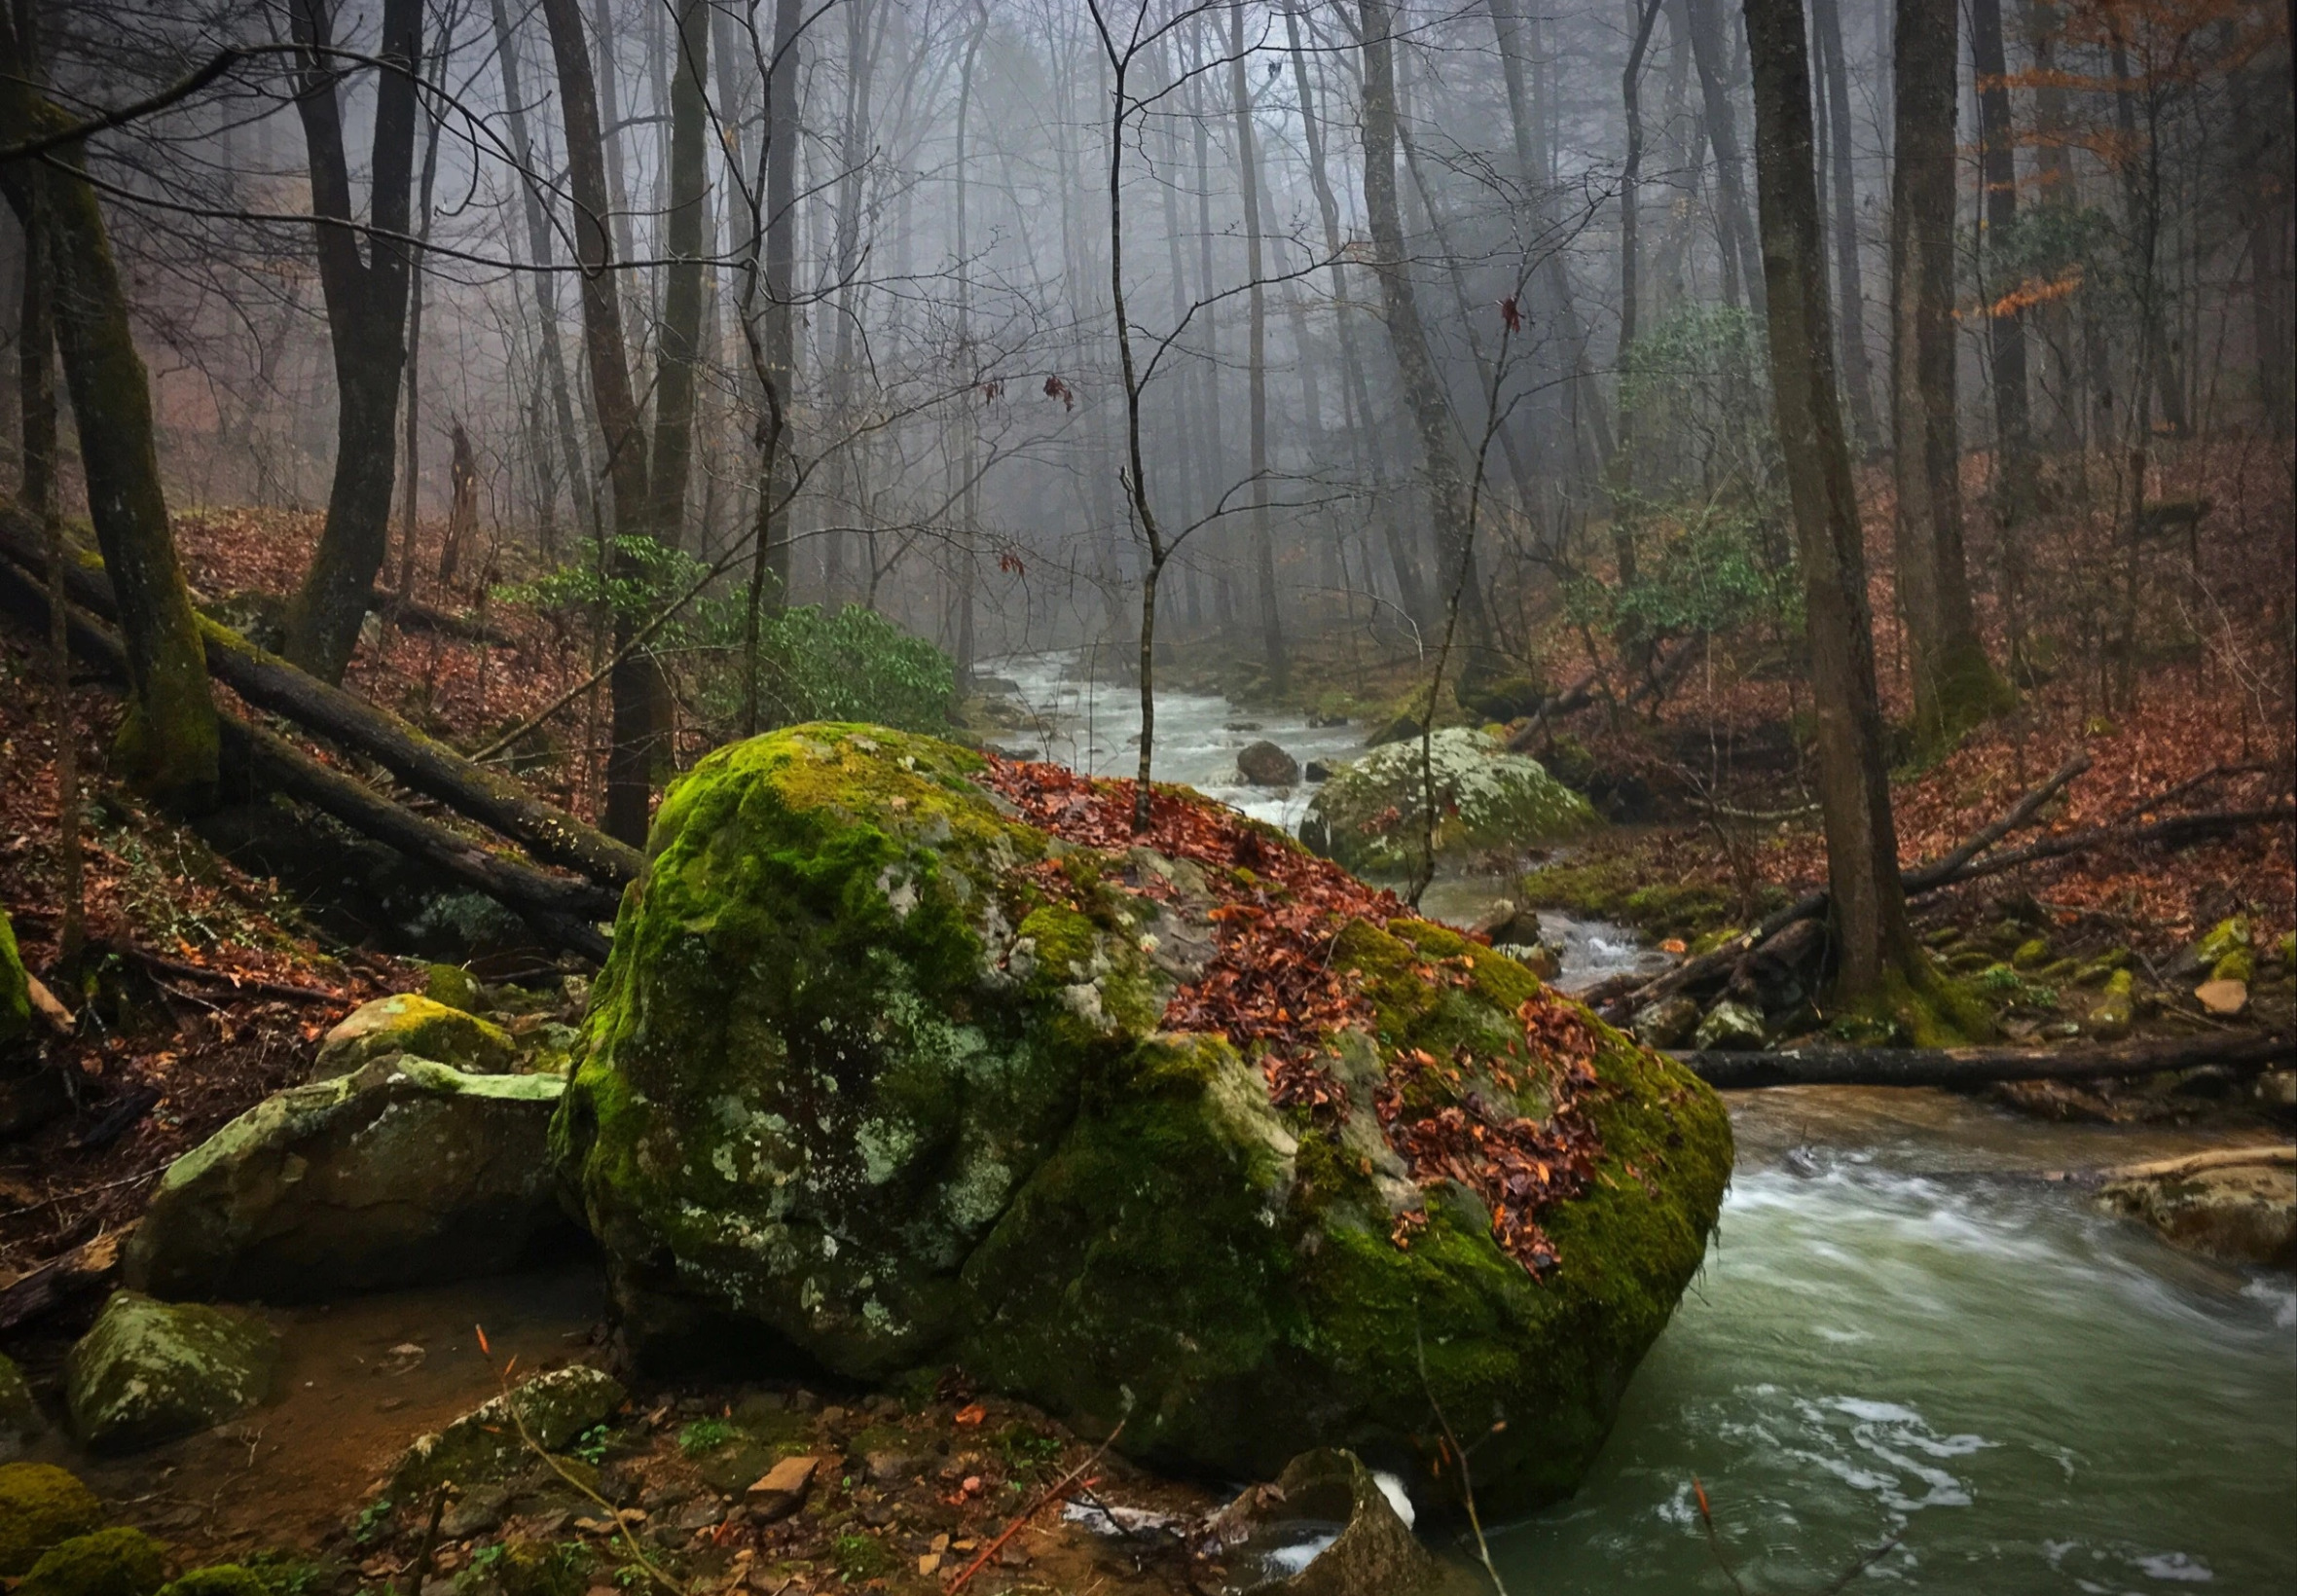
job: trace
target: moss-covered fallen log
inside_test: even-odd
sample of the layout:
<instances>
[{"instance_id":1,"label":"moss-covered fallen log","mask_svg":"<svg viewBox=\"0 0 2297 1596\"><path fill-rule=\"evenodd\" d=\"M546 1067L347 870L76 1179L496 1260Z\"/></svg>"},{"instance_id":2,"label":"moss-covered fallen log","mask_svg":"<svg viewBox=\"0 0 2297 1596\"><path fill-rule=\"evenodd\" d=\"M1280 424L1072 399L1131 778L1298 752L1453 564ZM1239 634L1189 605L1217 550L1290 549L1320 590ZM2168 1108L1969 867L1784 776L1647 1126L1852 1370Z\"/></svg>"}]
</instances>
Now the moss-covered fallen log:
<instances>
[{"instance_id":1,"label":"moss-covered fallen log","mask_svg":"<svg viewBox=\"0 0 2297 1596\"><path fill-rule=\"evenodd\" d=\"M618 889L643 871L643 854L535 797L518 782L465 757L365 700L311 675L209 618L200 618L209 672L250 703L351 752L373 759L402 782L519 844L538 859L576 871L602 887ZM28 573L40 570L38 530L14 504L0 505L0 554ZM71 600L106 622L116 618L118 608L110 580L101 569L75 562L67 575Z\"/></svg>"},{"instance_id":2,"label":"moss-covered fallen log","mask_svg":"<svg viewBox=\"0 0 2297 1596\"><path fill-rule=\"evenodd\" d=\"M273 791L321 811L348 827L437 869L448 878L495 899L521 917L548 946L602 961L609 943L597 922L613 918L618 893L591 880L553 875L491 851L452 828L394 803L349 776L327 767L274 734L229 713L218 712L223 789L244 795ZM120 681L126 681L127 656L119 636L94 616L73 607L67 613L72 653ZM46 624L48 596L38 584L7 561L0 561L0 594L11 606Z\"/></svg>"},{"instance_id":3,"label":"moss-covered fallen log","mask_svg":"<svg viewBox=\"0 0 2297 1596\"><path fill-rule=\"evenodd\" d=\"M2210 1034L2197 1036L2148 1039L2112 1045L2056 1049L1972 1047L1949 1049L1820 1047L1775 1051L1679 1051L1668 1054L1717 1089L1817 1085L1958 1087L2036 1079L2076 1080L2137 1076L2214 1065L2237 1070L2255 1070L2297 1060L2297 1035Z\"/></svg>"}]
</instances>

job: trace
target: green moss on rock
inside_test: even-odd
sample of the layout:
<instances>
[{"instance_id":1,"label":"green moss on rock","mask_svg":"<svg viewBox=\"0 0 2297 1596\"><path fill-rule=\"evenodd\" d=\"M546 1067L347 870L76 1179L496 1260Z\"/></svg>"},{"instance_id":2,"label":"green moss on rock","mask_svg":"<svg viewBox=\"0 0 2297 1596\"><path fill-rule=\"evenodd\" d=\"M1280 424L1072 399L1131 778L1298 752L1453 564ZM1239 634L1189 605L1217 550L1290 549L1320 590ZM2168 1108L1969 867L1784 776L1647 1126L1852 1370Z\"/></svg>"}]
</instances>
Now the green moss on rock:
<instances>
[{"instance_id":1,"label":"green moss on rock","mask_svg":"<svg viewBox=\"0 0 2297 1596\"><path fill-rule=\"evenodd\" d=\"M0 908L0 1044L13 1039L28 1030L31 1019L28 978L21 961L12 925L5 910Z\"/></svg>"},{"instance_id":2,"label":"green moss on rock","mask_svg":"<svg viewBox=\"0 0 2297 1596\"><path fill-rule=\"evenodd\" d=\"M259 1404L269 1393L279 1360L276 1339L268 1326L242 1312L189 1304L163 1303L133 1290L115 1291L91 1329L72 1349L67 1360L67 1402L75 1434L92 1452L128 1452L207 1429Z\"/></svg>"},{"instance_id":3,"label":"green moss on rock","mask_svg":"<svg viewBox=\"0 0 2297 1596\"><path fill-rule=\"evenodd\" d=\"M437 1061L473 1074L499 1072L512 1068L515 1050L511 1035L497 1025L425 995L398 994L363 1004L330 1031L322 1042L312 1077L330 1078L348 1074L374 1060L404 1054Z\"/></svg>"},{"instance_id":4,"label":"green moss on rock","mask_svg":"<svg viewBox=\"0 0 2297 1596\"><path fill-rule=\"evenodd\" d=\"M103 1512L98 1499L75 1475L60 1468L48 1464L0 1463L0 1578L25 1576L44 1553L62 1542L92 1531L102 1522Z\"/></svg>"},{"instance_id":5,"label":"green moss on rock","mask_svg":"<svg viewBox=\"0 0 2297 1596\"><path fill-rule=\"evenodd\" d=\"M488 1011L487 994L482 984L467 970L458 965L433 962L427 966L423 996L433 1002L476 1016L485 1016Z\"/></svg>"},{"instance_id":6,"label":"green moss on rock","mask_svg":"<svg viewBox=\"0 0 2297 1596\"><path fill-rule=\"evenodd\" d=\"M166 1581L166 1553L162 1544L138 1529L109 1528L66 1540L45 1552L17 1588L17 1596L151 1596Z\"/></svg>"},{"instance_id":7,"label":"green moss on rock","mask_svg":"<svg viewBox=\"0 0 2297 1596\"><path fill-rule=\"evenodd\" d=\"M1537 847L1582 834L1601 823L1585 798L1550 775L1535 759L1507 752L1502 743L1483 731L1457 727L1436 731L1428 745L1430 783L1422 780L1421 744L1416 737L1377 748L1357 762L1336 768L1313 799L1300 826L1303 842L1352 870L1374 875L1407 872L1421 861L1427 785L1434 786L1438 818L1435 841L1439 860Z\"/></svg>"},{"instance_id":8,"label":"green moss on rock","mask_svg":"<svg viewBox=\"0 0 2297 1596\"><path fill-rule=\"evenodd\" d=\"M218 1564L191 1570L161 1588L160 1596L274 1596L272 1587L253 1572L238 1564Z\"/></svg>"},{"instance_id":9,"label":"green moss on rock","mask_svg":"<svg viewBox=\"0 0 2297 1596\"><path fill-rule=\"evenodd\" d=\"M393 1493L402 1500L420 1499L448 1480L465 1488L503 1479L535 1460L534 1447L553 1454L566 1447L585 1432L607 1420L626 1398L624 1387L604 1372L579 1364L534 1376L454 1422L443 1431L419 1437L403 1456L392 1473Z\"/></svg>"},{"instance_id":10,"label":"green moss on rock","mask_svg":"<svg viewBox=\"0 0 2297 1596\"><path fill-rule=\"evenodd\" d=\"M1346 925L1331 960L1367 997L1372 1022L1324 1037L1319 1064L1347 1090L1347 1110L1318 1119L1273 1106L1258 1058L1221 1034L1162 1032L1165 1004L1213 951L1205 868L1137 849L1078 849L1015 820L962 749L875 728L805 725L716 752L667 796L654 831L650 876L629 894L587 1023L587 1052L553 1128L554 1148L606 1253L615 1305L642 1357L707 1346L881 1381L950 1362L1093 1433L1124 1422L1127 1452L1191 1471L1265 1478L1308 1445L1349 1445L1377 1467L1418 1472L1430 1388L1448 1410L1506 1417L1510 1428L1478 1453L1477 1491L1499 1510L1567 1491L1594 1457L1625 1382L1702 1256L1731 1163L1730 1127L1715 1096L1687 1073L1590 1020L1600 1085L1584 1102L1605 1148L1592 1186L1542 1217L1563 1262L1539 1280L1493 1241L1491 1215L1465 1186L1422 1192L1372 1112L1388 1062L1411 1050L1470 1060L1461 1079L1415 1085L1544 1120L1555 1108L1548 1074L1525 1059L1518 1007L1543 992L1525 967L1448 929L1413 920Z\"/></svg>"}]
</instances>

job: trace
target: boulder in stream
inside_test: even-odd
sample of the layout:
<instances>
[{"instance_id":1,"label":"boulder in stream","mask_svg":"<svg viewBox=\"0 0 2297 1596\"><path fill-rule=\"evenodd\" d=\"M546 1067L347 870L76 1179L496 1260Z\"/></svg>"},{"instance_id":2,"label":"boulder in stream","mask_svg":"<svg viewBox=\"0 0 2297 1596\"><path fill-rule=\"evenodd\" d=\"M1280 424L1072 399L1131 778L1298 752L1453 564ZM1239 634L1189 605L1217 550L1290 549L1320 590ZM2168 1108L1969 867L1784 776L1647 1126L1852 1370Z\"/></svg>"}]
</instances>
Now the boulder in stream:
<instances>
[{"instance_id":1,"label":"boulder in stream","mask_svg":"<svg viewBox=\"0 0 2297 1596\"><path fill-rule=\"evenodd\" d=\"M1240 751L1237 760L1238 770L1248 783L1262 786L1291 786L1300 780L1300 766L1293 756L1272 741L1260 740L1253 743Z\"/></svg>"},{"instance_id":2,"label":"boulder in stream","mask_svg":"<svg viewBox=\"0 0 2297 1596\"><path fill-rule=\"evenodd\" d=\"M281 1302L452 1280L502 1271L564 1223L547 1154L549 1123L565 1083L556 1075L468 1074L428 1059L401 1056L370 1062L354 1073L291 1088L265 1100L169 1166L127 1250L123 1276L130 1287L176 1298L252 1298Z\"/></svg>"},{"instance_id":3,"label":"boulder in stream","mask_svg":"<svg viewBox=\"0 0 2297 1596\"><path fill-rule=\"evenodd\" d=\"M1550 776L1537 760L1507 751L1503 744L1483 731L1457 727L1435 731L1428 749L1438 816L1435 842L1440 862L1545 846L1578 835L1601 823L1584 797ZM1300 837L1309 848L1361 874L1393 875L1412 870L1422 854L1426 785L1421 780L1421 745L1417 736L1376 748L1358 761L1334 768L1302 816Z\"/></svg>"},{"instance_id":4,"label":"boulder in stream","mask_svg":"<svg viewBox=\"0 0 2297 1596\"><path fill-rule=\"evenodd\" d=\"M240 1311L191 1304L162 1302L131 1289L116 1290L90 1331L72 1348L67 1360L66 1397L74 1433L91 1453L126 1453L197 1433L237 1416L266 1399L275 1374L279 1354L276 1338L264 1323Z\"/></svg>"},{"instance_id":5,"label":"boulder in stream","mask_svg":"<svg viewBox=\"0 0 2297 1596\"><path fill-rule=\"evenodd\" d=\"M1429 1596L1448 1588L1441 1566L1418 1542L1389 1493L1360 1459L1346 1450L1321 1449L1294 1458L1272 1485L1247 1491L1214 1519L1210 1529L1222 1544L1233 1587L1246 1596Z\"/></svg>"},{"instance_id":6,"label":"boulder in stream","mask_svg":"<svg viewBox=\"0 0 2297 1596\"><path fill-rule=\"evenodd\" d=\"M1266 1478L1301 1450L1344 1444L1379 1468L1422 1475L1429 1398L1499 1429L1478 1446L1476 1485L1494 1512L1567 1493L1596 1455L1627 1379L1700 1262L1732 1161L1728 1118L1707 1087L1550 992L1518 964L1364 888L1272 830L1179 789L1159 789L1148 847L1132 838L1129 789L875 728L808 724L714 751L670 791L656 819L648 877L627 898L587 1022L586 1052L551 1131L555 1152L604 1252L620 1330L644 1363L734 1356L876 1383L957 1364L983 1387L1028 1400L1148 1462L1187 1472Z\"/></svg>"},{"instance_id":7,"label":"boulder in stream","mask_svg":"<svg viewBox=\"0 0 2297 1596\"><path fill-rule=\"evenodd\" d=\"M2282 1144L2218 1151L2116 1170L2099 1192L2099 1201L2110 1210L2143 1220L2174 1245L2228 1262L2297 1268L2297 1152Z\"/></svg>"}]
</instances>

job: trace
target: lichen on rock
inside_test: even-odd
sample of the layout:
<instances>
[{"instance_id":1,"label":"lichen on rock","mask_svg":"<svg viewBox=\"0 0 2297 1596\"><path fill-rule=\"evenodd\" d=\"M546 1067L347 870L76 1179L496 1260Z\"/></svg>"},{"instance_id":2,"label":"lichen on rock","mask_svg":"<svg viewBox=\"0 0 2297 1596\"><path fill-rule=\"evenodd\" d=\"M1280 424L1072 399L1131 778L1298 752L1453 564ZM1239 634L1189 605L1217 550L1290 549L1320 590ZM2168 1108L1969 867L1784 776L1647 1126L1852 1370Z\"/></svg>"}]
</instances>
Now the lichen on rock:
<instances>
[{"instance_id":1,"label":"lichen on rock","mask_svg":"<svg viewBox=\"0 0 2297 1596\"><path fill-rule=\"evenodd\" d=\"M1701 1258L1732 1158L1728 1120L1706 1087L1552 994L1513 959L1409 915L1276 833L1181 790L1157 789L1149 836L1130 835L1128 784L1097 783L876 728L811 724L718 750L670 792L592 1000L584 1057L552 1129L555 1155L605 1253L622 1330L648 1360L709 1349L875 1381L956 1362L985 1385L1034 1401L1144 1459L1197 1472L1264 1478L1311 1446L1349 1446L1374 1466L1424 1476L1427 1399L1508 1424L1478 1448L1477 1494L1499 1511L1567 1492L1595 1455L1626 1380Z\"/></svg>"},{"instance_id":2,"label":"lichen on rock","mask_svg":"<svg viewBox=\"0 0 2297 1596\"><path fill-rule=\"evenodd\" d=\"M503 1479L536 1459L534 1449L556 1454L587 1431L606 1421L627 1397L624 1388L610 1376L587 1365L576 1364L531 1377L455 1421L443 1431L419 1437L399 1461L392 1474L393 1489L404 1497L423 1497L448 1481L467 1488Z\"/></svg>"},{"instance_id":3,"label":"lichen on rock","mask_svg":"<svg viewBox=\"0 0 2297 1596\"><path fill-rule=\"evenodd\" d=\"M1401 874L1418 866L1422 860L1428 787L1433 784L1437 816L1435 845L1439 861L1526 850L1578 836L1601 823L1586 800L1527 756L1508 752L1501 741L1479 729L1449 727L1437 730L1428 741L1428 781L1423 781L1421 741L1416 737L1385 744L1351 764L1334 767L1305 813L1300 826L1302 842L1352 870L1375 876Z\"/></svg>"},{"instance_id":4,"label":"lichen on rock","mask_svg":"<svg viewBox=\"0 0 2297 1596\"><path fill-rule=\"evenodd\" d=\"M67 1360L66 1396L73 1431L87 1449L103 1454L131 1451L196 1433L235 1417L266 1399L274 1377L279 1356L276 1338L267 1325L246 1313L207 1306L161 1302L132 1290L115 1290L93 1326L71 1350Z\"/></svg>"},{"instance_id":5,"label":"lichen on rock","mask_svg":"<svg viewBox=\"0 0 2297 1596\"><path fill-rule=\"evenodd\" d=\"M168 1168L128 1248L123 1269L128 1285L174 1298L252 1297L280 1302L457 1279L502 1271L563 1221L547 1156L548 1131L565 1080L548 1074L468 1074L429 1059L399 1055L374 1060L350 1074L291 1087L258 1104Z\"/></svg>"}]
</instances>

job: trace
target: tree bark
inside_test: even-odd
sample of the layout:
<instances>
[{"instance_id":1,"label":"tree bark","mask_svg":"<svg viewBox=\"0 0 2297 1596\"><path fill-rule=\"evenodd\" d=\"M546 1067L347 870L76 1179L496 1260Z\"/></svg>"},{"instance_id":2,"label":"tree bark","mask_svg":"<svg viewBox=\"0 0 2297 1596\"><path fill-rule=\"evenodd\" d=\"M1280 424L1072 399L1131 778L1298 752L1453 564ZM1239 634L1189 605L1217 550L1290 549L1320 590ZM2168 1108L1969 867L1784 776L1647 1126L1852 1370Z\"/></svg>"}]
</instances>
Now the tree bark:
<instances>
[{"instance_id":1,"label":"tree bark","mask_svg":"<svg viewBox=\"0 0 2297 1596\"><path fill-rule=\"evenodd\" d=\"M774 58L768 77L769 146L766 164L764 264L767 303L764 313L767 365L784 411L793 403L797 362L794 308L794 290L799 119L799 31L803 18L803 0L775 0ZM788 600L791 581L788 522L793 476L787 421L779 424L776 480L765 486L773 498L767 529L767 557L775 590L767 600L776 609Z\"/></svg>"},{"instance_id":2,"label":"tree bark","mask_svg":"<svg viewBox=\"0 0 2297 1596\"><path fill-rule=\"evenodd\" d=\"M1810 0L1816 34L1830 148L1836 298L1839 306L1839 339L1852 424L1863 453L1878 448L1880 436L1873 395L1872 362L1866 337L1862 265L1858 233L1850 95L1841 21L1841 0Z\"/></svg>"},{"instance_id":3,"label":"tree bark","mask_svg":"<svg viewBox=\"0 0 2297 1596\"><path fill-rule=\"evenodd\" d=\"M131 695L115 748L118 770L133 787L176 809L197 813L212 802L218 777L217 728L195 616L171 532L158 465L149 381L135 345L123 285L92 187L77 176L78 148L67 144L45 168L18 164L0 172L0 184L20 220L37 201L46 237L45 259L26 268L47 272L53 289L55 337L75 417L91 513L99 544L118 584ZM17 143L70 127L74 120L34 91L36 78L18 54L13 28L0 25L0 136Z\"/></svg>"},{"instance_id":4,"label":"tree bark","mask_svg":"<svg viewBox=\"0 0 2297 1596\"><path fill-rule=\"evenodd\" d=\"M1701 87L1708 139L1714 154L1722 233L1721 249L1727 299L1736 301L1742 277L1748 305L1760 315L1763 311L1767 281L1744 186L1744 157L1737 138L1721 19L1723 0L1687 0L1688 25L1694 61Z\"/></svg>"},{"instance_id":5,"label":"tree bark","mask_svg":"<svg viewBox=\"0 0 2297 1596\"><path fill-rule=\"evenodd\" d=\"M1288 668L1269 521L1266 348L1266 305L1260 184L1262 175L1246 71L1243 0L1229 0L1230 79L1247 250L1248 291L1248 394L1253 550L1263 667L1270 691L1283 692L1288 684Z\"/></svg>"},{"instance_id":6,"label":"tree bark","mask_svg":"<svg viewBox=\"0 0 2297 1596\"><path fill-rule=\"evenodd\" d=\"M1876 680L1861 524L1836 388L1814 170L1807 46L1799 0L1746 0L1745 13L1755 83L1756 154L1775 424L1786 467L1805 585L1833 929L1840 954L1838 997L1852 1000L1878 997L1891 977L1927 979L1907 922Z\"/></svg>"},{"instance_id":7,"label":"tree bark","mask_svg":"<svg viewBox=\"0 0 2297 1596\"><path fill-rule=\"evenodd\" d=\"M569 181L574 206L576 260L582 271L582 301L594 407L604 437L614 507L614 528L619 537L644 537L652 532L649 457L627 365L611 237L604 156L589 54L576 0L542 0L558 71ZM638 623L624 612L615 617L617 660L608 682L612 707L604 831L629 847L642 847L648 827L655 668L650 656L625 647ZM643 576L631 555L618 548L612 562L616 577Z\"/></svg>"},{"instance_id":8,"label":"tree bark","mask_svg":"<svg viewBox=\"0 0 2297 1596\"><path fill-rule=\"evenodd\" d=\"M1437 541L1448 567L1440 578L1458 584L1472 637L1480 641L1486 632L1482 597L1475 576L1465 492L1445 393L1431 351L1409 274L1396 178L1397 114L1391 13L1387 0L1359 0L1364 69L1363 107L1366 203L1372 243L1372 267L1381 288L1389 340L1420 444Z\"/></svg>"},{"instance_id":9,"label":"tree bark","mask_svg":"<svg viewBox=\"0 0 2297 1596\"><path fill-rule=\"evenodd\" d=\"M1999 707L2000 688L1978 635L1965 559L1956 408L1954 303L1955 110L1959 48L1957 0L1897 0L1894 41L1894 149L1890 238L1897 592L1906 622L1917 736L1930 746L1944 744Z\"/></svg>"},{"instance_id":10,"label":"tree bark","mask_svg":"<svg viewBox=\"0 0 2297 1596\"><path fill-rule=\"evenodd\" d=\"M329 0L290 0L290 28L299 47L297 108L305 130L317 256L338 388L337 453L327 512L318 546L287 611L288 657L328 681L339 681L355 648L375 581L386 558L396 464L396 426L404 367L413 258L402 238L410 230L423 0L384 0L380 53L389 64L377 72L368 216L373 227L363 258L354 223L349 161L338 90L341 62L319 52L335 44Z\"/></svg>"}]
</instances>

